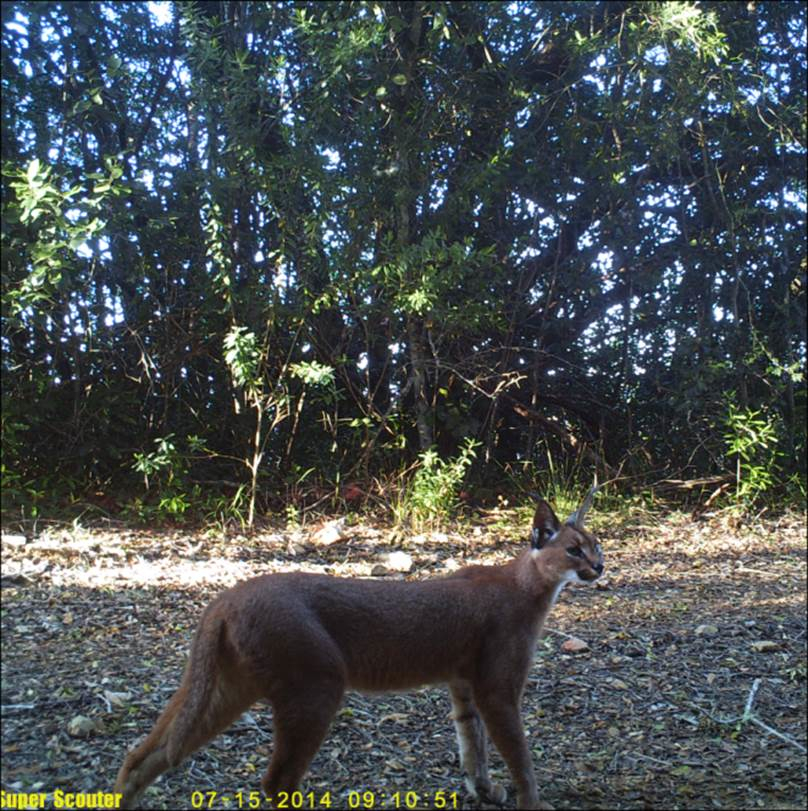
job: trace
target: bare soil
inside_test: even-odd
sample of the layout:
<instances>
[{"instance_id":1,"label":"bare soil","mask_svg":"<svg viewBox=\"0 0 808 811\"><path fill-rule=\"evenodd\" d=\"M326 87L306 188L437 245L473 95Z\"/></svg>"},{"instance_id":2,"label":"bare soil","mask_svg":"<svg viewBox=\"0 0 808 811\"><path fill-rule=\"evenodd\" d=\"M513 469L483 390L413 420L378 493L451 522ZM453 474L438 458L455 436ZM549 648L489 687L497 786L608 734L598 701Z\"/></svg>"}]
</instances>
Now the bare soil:
<instances>
[{"instance_id":1,"label":"bare soil","mask_svg":"<svg viewBox=\"0 0 808 811\"><path fill-rule=\"evenodd\" d=\"M630 520L602 514L592 522L604 545L607 572L597 588L570 588L562 594L539 644L525 697L523 715L544 800L558 808L773 809L806 808L806 537L801 516L733 528L719 516L697 522L685 515L634 515ZM413 578L437 576L465 563L499 563L517 554L525 536L523 514L494 514L456 526L458 531L401 538L382 525L348 525L343 539L327 547L311 545L311 528L227 538L188 530L141 531L112 526L91 530L53 527L25 540L4 537L2 592L2 787L5 792L109 791L125 752L146 733L178 683L195 623L204 604L221 589L254 574L293 568L368 577L385 553L402 548L414 559ZM445 689L430 688L404 695L348 696L307 776L302 807L360 808L467 807ZM257 791L272 747L271 708L258 704L232 728L146 792L143 808L247 807L250 791ZM511 808L514 791L500 757L492 752L492 773L508 789ZM589 649L567 654L561 647L570 636L585 641Z\"/></svg>"}]
</instances>

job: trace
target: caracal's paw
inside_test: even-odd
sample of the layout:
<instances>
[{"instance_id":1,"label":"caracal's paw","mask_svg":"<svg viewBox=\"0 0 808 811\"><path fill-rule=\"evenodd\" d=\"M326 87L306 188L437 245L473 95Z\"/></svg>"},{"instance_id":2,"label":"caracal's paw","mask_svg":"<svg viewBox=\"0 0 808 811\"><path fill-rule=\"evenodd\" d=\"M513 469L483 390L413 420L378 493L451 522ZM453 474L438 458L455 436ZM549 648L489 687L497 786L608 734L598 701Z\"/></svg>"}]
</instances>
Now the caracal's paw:
<instances>
[{"instance_id":1,"label":"caracal's paw","mask_svg":"<svg viewBox=\"0 0 808 811\"><path fill-rule=\"evenodd\" d=\"M505 802L507 798L507 793L505 789L502 785L486 780L480 780L473 782L467 778L466 785L468 791L476 802L492 805L502 806Z\"/></svg>"},{"instance_id":2,"label":"caracal's paw","mask_svg":"<svg viewBox=\"0 0 808 811\"><path fill-rule=\"evenodd\" d=\"M486 786L479 786L477 793L479 798L484 802L496 805L503 805L507 798L507 792L504 787L500 784L492 782L488 782Z\"/></svg>"}]
</instances>

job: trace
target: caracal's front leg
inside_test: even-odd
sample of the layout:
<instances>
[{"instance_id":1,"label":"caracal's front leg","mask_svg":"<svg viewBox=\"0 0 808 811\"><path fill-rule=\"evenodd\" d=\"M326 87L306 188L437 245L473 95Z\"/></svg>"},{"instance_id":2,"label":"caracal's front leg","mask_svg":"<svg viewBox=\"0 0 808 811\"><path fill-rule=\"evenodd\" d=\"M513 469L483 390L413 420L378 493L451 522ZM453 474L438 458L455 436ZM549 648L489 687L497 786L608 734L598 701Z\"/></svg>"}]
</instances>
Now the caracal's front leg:
<instances>
[{"instance_id":1,"label":"caracal's front leg","mask_svg":"<svg viewBox=\"0 0 808 811\"><path fill-rule=\"evenodd\" d=\"M491 782L488 771L488 755L485 729L472 697L471 686L465 682L454 682L449 685L452 708L452 713L457 735L461 765L467 790L475 799L490 803L501 804L505 801L507 794L503 786Z\"/></svg>"},{"instance_id":2,"label":"caracal's front leg","mask_svg":"<svg viewBox=\"0 0 808 811\"><path fill-rule=\"evenodd\" d=\"M475 685L473 697L492 740L508 766L517 791L517 809L542 809L546 811L552 811L552 806L540 801L537 788L531 755L524 731L520 710L521 690L511 689L502 684L484 687Z\"/></svg>"}]
</instances>

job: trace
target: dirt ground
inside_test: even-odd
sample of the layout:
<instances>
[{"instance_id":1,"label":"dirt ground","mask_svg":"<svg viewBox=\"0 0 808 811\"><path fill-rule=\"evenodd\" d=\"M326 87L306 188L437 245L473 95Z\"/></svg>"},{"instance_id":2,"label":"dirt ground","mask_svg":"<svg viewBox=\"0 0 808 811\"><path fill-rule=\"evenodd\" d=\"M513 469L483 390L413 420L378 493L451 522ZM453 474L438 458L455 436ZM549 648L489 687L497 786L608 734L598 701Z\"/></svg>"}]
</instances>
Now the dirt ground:
<instances>
[{"instance_id":1,"label":"dirt ground","mask_svg":"<svg viewBox=\"0 0 808 811\"><path fill-rule=\"evenodd\" d=\"M569 588L562 594L539 641L522 712L544 801L558 808L773 809L806 807L806 537L801 516L733 528L719 516L696 522L687 515L635 515L629 520L602 514L592 520L604 546L606 573L596 588ZM312 545L310 528L229 538L187 530L137 531L111 525L94 530L39 526L25 538L4 535L2 571L2 787L5 792L109 791L125 752L146 733L178 683L195 623L206 601L224 587L252 574L295 569L368 577L386 553L402 549L414 559L410 578L434 577L466 563L500 563L517 554L526 535L522 515L503 513L458 525L456 533L397 538L385 526L346 526L343 538L328 547ZM304 783L303 808L355 808L470 807L463 789L445 688L430 688L403 695L348 696ZM212 744L159 781L145 795L142 808L248 808L248 792L257 791L272 747L271 710L258 704ZM499 756L493 752L492 774L509 789L508 807L514 807L513 787ZM586 642L586 650L568 654L561 647L571 636Z\"/></svg>"}]
</instances>

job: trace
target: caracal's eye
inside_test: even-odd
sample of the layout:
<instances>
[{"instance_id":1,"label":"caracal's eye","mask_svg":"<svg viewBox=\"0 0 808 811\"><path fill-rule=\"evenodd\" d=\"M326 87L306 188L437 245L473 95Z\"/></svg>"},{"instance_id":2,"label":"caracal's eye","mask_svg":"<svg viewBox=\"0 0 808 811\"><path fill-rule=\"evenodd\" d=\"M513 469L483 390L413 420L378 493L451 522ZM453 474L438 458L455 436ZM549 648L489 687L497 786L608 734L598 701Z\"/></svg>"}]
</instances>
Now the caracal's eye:
<instances>
[{"instance_id":1,"label":"caracal's eye","mask_svg":"<svg viewBox=\"0 0 808 811\"><path fill-rule=\"evenodd\" d=\"M578 558L583 558L583 552L580 547L569 547L565 550L570 556Z\"/></svg>"}]
</instances>

